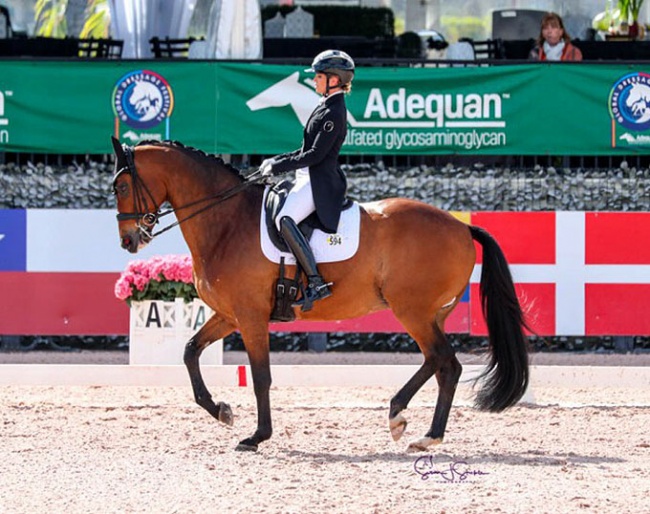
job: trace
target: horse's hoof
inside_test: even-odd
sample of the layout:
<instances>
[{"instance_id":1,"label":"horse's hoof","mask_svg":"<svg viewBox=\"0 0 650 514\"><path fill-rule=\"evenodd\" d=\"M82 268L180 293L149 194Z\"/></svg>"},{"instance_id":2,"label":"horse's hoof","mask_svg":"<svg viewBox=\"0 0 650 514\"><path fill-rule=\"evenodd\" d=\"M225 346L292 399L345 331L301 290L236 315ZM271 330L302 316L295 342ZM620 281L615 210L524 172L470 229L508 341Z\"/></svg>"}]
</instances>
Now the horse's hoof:
<instances>
[{"instance_id":1,"label":"horse's hoof","mask_svg":"<svg viewBox=\"0 0 650 514\"><path fill-rule=\"evenodd\" d=\"M248 440L245 440L240 442L236 448L236 451L245 452L256 452L258 449L258 445Z\"/></svg>"},{"instance_id":2,"label":"horse's hoof","mask_svg":"<svg viewBox=\"0 0 650 514\"><path fill-rule=\"evenodd\" d=\"M398 441L402 436L407 426L407 422L400 412L399 414L389 420L389 426L392 437L394 441Z\"/></svg>"},{"instance_id":3,"label":"horse's hoof","mask_svg":"<svg viewBox=\"0 0 650 514\"><path fill-rule=\"evenodd\" d=\"M430 446L434 446L442 443L442 438L435 438L425 437L420 439L409 444L406 451L407 453L411 453L422 452L427 451Z\"/></svg>"},{"instance_id":4,"label":"horse's hoof","mask_svg":"<svg viewBox=\"0 0 650 514\"><path fill-rule=\"evenodd\" d=\"M218 413L218 420L228 426L233 426L234 422L234 418L232 410L229 405L223 402L218 402L217 406L219 410Z\"/></svg>"}]
</instances>

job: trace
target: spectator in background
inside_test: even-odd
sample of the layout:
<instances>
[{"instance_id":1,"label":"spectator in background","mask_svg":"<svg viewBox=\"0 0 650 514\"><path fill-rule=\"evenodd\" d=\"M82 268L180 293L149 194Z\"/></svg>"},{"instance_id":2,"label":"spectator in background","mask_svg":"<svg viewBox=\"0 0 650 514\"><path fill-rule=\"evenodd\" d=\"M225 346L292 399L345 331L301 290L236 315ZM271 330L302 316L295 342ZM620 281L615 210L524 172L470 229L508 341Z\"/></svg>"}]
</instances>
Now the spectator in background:
<instances>
[{"instance_id":1,"label":"spectator in background","mask_svg":"<svg viewBox=\"0 0 650 514\"><path fill-rule=\"evenodd\" d=\"M566 31L561 17L557 13L548 12L542 18L540 34L536 42L535 46L530 53L529 58L541 61L582 61L582 52L571 43L570 36Z\"/></svg>"}]
</instances>

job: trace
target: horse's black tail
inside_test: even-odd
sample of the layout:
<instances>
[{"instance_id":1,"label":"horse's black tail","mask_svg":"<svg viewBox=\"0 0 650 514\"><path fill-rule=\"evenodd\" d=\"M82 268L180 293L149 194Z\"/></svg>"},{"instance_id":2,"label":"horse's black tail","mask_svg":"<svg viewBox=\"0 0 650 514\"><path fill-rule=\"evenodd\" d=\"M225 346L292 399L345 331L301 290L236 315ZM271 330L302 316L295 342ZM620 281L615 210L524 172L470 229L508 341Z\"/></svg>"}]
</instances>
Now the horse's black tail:
<instances>
[{"instance_id":1,"label":"horse's black tail","mask_svg":"<svg viewBox=\"0 0 650 514\"><path fill-rule=\"evenodd\" d=\"M476 405L479 409L497 412L513 406L525 394L529 381L529 371L527 341L523 330L527 328L522 309L517 298L511 274L503 252L493 237L480 227L469 226L471 235L483 248L483 262L480 283L480 292L483 314L487 323L491 353L490 361L485 372L478 378L484 382L476 397Z\"/></svg>"}]
</instances>

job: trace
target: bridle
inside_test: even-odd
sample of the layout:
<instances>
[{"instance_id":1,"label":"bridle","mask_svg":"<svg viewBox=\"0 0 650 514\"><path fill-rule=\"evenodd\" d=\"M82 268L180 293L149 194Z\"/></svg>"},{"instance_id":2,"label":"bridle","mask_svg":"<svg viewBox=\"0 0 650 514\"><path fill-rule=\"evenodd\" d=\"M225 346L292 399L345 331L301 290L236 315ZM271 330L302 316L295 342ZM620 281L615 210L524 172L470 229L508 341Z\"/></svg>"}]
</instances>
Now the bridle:
<instances>
[{"instance_id":1,"label":"bridle","mask_svg":"<svg viewBox=\"0 0 650 514\"><path fill-rule=\"evenodd\" d=\"M268 177L262 175L260 169L245 177L242 183L227 190L189 203L175 208L170 208L163 210L157 208L155 212L145 212L145 207L150 201L152 205L156 205L155 199L147 186L138 174L134 160L134 150L126 145L122 145L126 164L115 172L112 183L112 191L114 195L118 194L116 184L119 177L125 173L129 173L132 185L133 211L126 213L119 212L116 216L118 221L136 220L139 235L145 243L149 243L155 237L169 230L219 204L231 198L251 185L256 184L269 184ZM159 223L160 219L174 212L201 205L204 205L185 217L153 233L154 226Z\"/></svg>"}]
</instances>

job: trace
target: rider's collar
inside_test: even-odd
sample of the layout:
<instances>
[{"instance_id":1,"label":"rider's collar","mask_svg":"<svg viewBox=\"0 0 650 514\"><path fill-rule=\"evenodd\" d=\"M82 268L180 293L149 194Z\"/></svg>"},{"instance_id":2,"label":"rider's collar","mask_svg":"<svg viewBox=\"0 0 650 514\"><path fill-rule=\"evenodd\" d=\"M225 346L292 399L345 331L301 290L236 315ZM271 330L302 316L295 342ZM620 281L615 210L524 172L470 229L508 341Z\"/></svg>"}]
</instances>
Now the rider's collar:
<instances>
[{"instance_id":1,"label":"rider's collar","mask_svg":"<svg viewBox=\"0 0 650 514\"><path fill-rule=\"evenodd\" d=\"M345 92L341 89L338 90L326 96L322 96L319 101L320 105L321 104L327 101L327 99L331 98L336 95L344 93Z\"/></svg>"}]
</instances>

